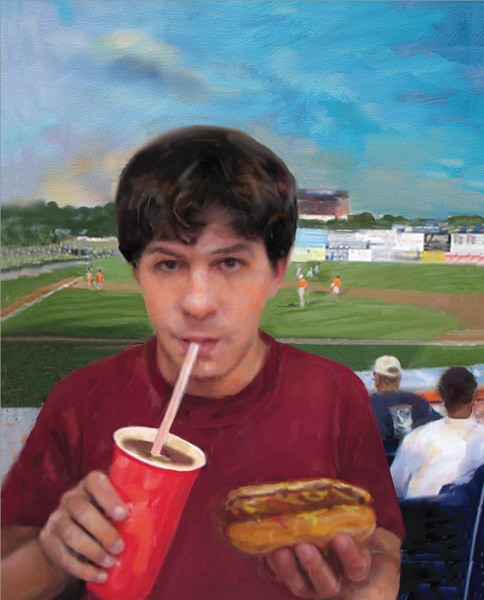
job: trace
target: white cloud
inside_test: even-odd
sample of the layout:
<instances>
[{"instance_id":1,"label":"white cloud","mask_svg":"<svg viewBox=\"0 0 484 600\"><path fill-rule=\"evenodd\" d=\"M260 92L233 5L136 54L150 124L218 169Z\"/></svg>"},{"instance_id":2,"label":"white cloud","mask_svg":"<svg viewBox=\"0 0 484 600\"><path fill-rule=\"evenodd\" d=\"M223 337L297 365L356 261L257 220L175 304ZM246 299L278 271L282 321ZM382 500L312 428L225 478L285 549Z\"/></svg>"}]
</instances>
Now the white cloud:
<instances>
[{"instance_id":1,"label":"white cloud","mask_svg":"<svg viewBox=\"0 0 484 600\"><path fill-rule=\"evenodd\" d=\"M462 183L465 188L472 189L476 190L484 194L484 165L480 165L466 170L462 177ZM484 195L481 201L480 212L482 213L483 208L484 204Z\"/></svg>"},{"instance_id":2,"label":"white cloud","mask_svg":"<svg viewBox=\"0 0 484 600\"><path fill-rule=\"evenodd\" d=\"M154 38L148 35L135 30L117 30L104 35L95 42L92 47L93 52L98 56L104 57L108 60L115 60L129 56L135 57L139 60L158 64L162 69L170 65L175 66L180 63L181 54L177 48Z\"/></svg>"}]
</instances>

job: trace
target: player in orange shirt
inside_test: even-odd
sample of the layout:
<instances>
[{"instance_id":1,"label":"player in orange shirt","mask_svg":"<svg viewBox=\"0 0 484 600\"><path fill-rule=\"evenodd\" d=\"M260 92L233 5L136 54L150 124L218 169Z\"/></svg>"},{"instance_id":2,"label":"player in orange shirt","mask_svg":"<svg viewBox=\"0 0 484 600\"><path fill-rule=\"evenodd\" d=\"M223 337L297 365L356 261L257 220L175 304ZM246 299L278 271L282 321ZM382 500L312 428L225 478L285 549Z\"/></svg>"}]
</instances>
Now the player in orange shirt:
<instances>
[{"instance_id":1,"label":"player in orange shirt","mask_svg":"<svg viewBox=\"0 0 484 600\"><path fill-rule=\"evenodd\" d=\"M330 287L332 295L336 297L340 294L341 284L341 280L339 275L337 275L333 280Z\"/></svg>"},{"instance_id":2,"label":"player in orange shirt","mask_svg":"<svg viewBox=\"0 0 484 600\"><path fill-rule=\"evenodd\" d=\"M103 273L101 269L100 268L96 274L96 286L98 290L103 289L104 283L105 278Z\"/></svg>"},{"instance_id":3,"label":"player in orange shirt","mask_svg":"<svg viewBox=\"0 0 484 600\"><path fill-rule=\"evenodd\" d=\"M299 304L299 308L302 309L305 307L305 296L307 288L307 282L305 278L301 275L300 274L298 281L298 286Z\"/></svg>"}]
</instances>

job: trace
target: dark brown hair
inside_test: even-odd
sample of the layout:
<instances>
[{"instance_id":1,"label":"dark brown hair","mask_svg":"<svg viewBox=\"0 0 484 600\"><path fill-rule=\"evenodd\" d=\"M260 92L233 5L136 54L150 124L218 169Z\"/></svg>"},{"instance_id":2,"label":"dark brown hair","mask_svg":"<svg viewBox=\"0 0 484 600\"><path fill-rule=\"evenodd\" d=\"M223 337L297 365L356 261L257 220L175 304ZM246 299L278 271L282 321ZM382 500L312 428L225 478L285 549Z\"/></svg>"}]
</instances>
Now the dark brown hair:
<instances>
[{"instance_id":1,"label":"dark brown hair","mask_svg":"<svg viewBox=\"0 0 484 600\"><path fill-rule=\"evenodd\" d=\"M443 373L439 382L438 388L441 398L446 406L455 406L461 404L468 404L472 402L477 385L474 375L467 369L463 367L451 367Z\"/></svg>"},{"instance_id":2,"label":"dark brown hair","mask_svg":"<svg viewBox=\"0 0 484 600\"><path fill-rule=\"evenodd\" d=\"M128 262L135 263L148 243L156 239L178 239L191 244L208 221L208 210L215 205L228 213L231 226L236 234L251 239L260 239L264 242L269 260L273 264L288 254L294 241L297 224L297 195L295 178L281 159L268 148L241 131L220 127L199 125L169 131L152 140L132 157L121 174L115 201L119 249Z\"/></svg>"}]
</instances>

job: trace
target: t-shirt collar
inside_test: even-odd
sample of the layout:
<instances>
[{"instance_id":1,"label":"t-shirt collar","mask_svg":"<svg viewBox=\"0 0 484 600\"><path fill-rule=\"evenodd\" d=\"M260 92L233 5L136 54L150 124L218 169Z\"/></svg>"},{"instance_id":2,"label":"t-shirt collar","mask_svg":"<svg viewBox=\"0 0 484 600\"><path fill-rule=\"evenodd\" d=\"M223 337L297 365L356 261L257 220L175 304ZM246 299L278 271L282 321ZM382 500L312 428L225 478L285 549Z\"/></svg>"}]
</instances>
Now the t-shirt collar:
<instances>
[{"instance_id":1,"label":"t-shirt collar","mask_svg":"<svg viewBox=\"0 0 484 600\"><path fill-rule=\"evenodd\" d=\"M267 393L276 385L279 363L280 346L271 336L259 329L259 334L269 347L263 366L255 377L246 387L236 394L220 398L213 399L187 394L183 398L176 418L199 427L215 427L226 426L238 423L261 404L267 397ZM155 336L147 343L147 366L150 383L161 400L161 404L166 404L170 398L173 388L165 379L157 366L156 353L157 346Z\"/></svg>"}]
</instances>

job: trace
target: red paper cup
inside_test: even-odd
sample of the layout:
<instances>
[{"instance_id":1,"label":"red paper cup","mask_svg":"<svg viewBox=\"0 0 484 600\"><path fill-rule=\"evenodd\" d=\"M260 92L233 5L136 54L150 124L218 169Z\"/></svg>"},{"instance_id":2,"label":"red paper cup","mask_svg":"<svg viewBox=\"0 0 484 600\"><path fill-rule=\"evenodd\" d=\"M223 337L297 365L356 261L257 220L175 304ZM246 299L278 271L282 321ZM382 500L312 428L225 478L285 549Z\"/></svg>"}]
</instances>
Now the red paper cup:
<instances>
[{"instance_id":1,"label":"red paper cup","mask_svg":"<svg viewBox=\"0 0 484 600\"><path fill-rule=\"evenodd\" d=\"M118 493L129 509L130 515L126 521L115 525L125 544L125 550L117 558L117 564L108 570L108 579L106 583L100 584L89 582L86 587L96 596L101 599L144 600L150 593L176 530L183 510L194 482L206 461L204 453L197 447L174 435L169 434L166 442L167 446L191 458L191 464L177 465L151 462L148 458L141 458L131 449L126 449L126 440L133 438L153 443L158 430L154 428L142 427L125 427L114 432L115 450L109 476Z\"/></svg>"}]
</instances>

